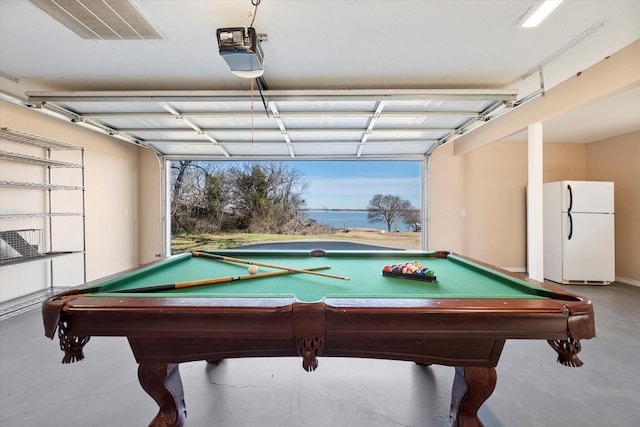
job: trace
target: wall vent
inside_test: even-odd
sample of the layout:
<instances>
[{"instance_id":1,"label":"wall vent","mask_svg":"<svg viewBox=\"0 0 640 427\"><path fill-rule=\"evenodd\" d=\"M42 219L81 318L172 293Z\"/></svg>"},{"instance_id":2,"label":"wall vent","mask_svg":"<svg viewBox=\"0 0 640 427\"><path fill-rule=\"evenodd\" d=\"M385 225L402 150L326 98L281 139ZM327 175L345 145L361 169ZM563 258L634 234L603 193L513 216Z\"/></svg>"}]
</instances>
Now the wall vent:
<instances>
[{"instance_id":1,"label":"wall vent","mask_svg":"<svg viewBox=\"0 0 640 427\"><path fill-rule=\"evenodd\" d=\"M84 39L97 40L125 40L162 39L160 35L152 26L128 0L29 0L35 5L62 24Z\"/></svg>"}]
</instances>

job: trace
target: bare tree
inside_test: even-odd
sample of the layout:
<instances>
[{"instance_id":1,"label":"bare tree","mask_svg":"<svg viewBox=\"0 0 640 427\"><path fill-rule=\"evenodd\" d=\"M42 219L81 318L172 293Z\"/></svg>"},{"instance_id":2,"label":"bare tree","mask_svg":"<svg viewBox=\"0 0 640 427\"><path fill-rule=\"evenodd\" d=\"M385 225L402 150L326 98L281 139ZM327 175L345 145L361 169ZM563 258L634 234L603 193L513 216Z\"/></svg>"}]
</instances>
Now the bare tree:
<instances>
[{"instance_id":1,"label":"bare tree","mask_svg":"<svg viewBox=\"0 0 640 427\"><path fill-rule=\"evenodd\" d=\"M302 195L307 185L302 179L299 171L280 162L246 162L236 163L180 161L172 163L171 186L172 190L171 211L172 227L175 232L210 232L239 230L253 232L281 232L286 224L300 223L298 213L305 203Z\"/></svg>"},{"instance_id":2,"label":"bare tree","mask_svg":"<svg viewBox=\"0 0 640 427\"><path fill-rule=\"evenodd\" d=\"M206 218L211 208L209 201L211 197L211 179L217 174L218 166L211 162L181 161L176 161L171 163L171 218L172 228L176 232L211 231L219 228L219 224Z\"/></svg>"},{"instance_id":3,"label":"bare tree","mask_svg":"<svg viewBox=\"0 0 640 427\"><path fill-rule=\"evenodd\" d=\"M417 232L422 231L422 220L420 214L420 210L416 209L408 209L402 216L403 223L404 223L408 230L412 230Z\"/></svg>"},{"instance_id":4,"label":"bare tree","mask_svg":"<svg viewBox=\"0 0 640 427\"><path fill-rule=\"evenodd\" d=\"M171 176L175 176L172 187L172 193L174 200L180 199L182 186L184 180L184 176L189 166L194 162L190 161L178 161L171 163L171 167L175 174Z\"/></svg>"},{"instance_id":5,"label":"bare tree","mask_svg":"<svg viewBox=\"0 0 640 427\"><path fill-rule=\"evenodd\" d=\"M368 221L373 223L376 222L383 222L387 224L387 231L392 231L392 228L399 219L403 218L406 212L415 209L408 200L398 197L400 196L376 194L369 202L367 209L368 211Z\"/></svg>"}]
</instances>

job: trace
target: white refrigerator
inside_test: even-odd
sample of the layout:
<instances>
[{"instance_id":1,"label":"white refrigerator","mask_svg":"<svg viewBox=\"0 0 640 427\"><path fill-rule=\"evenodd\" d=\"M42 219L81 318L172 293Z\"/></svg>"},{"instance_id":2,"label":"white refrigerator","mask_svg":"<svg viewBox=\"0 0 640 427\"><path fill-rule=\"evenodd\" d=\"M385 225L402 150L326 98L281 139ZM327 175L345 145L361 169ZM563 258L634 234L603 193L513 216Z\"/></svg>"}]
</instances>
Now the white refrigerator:
<instances>
[{"instance_id":1,"label":"white refrigerator","mask_svg":"<svg viewBox=\"0 0 640 427\"><path fill-rule=\"evenodd\" d=\"M614 210L614 182L588 181L557 181L543 184L543 199L544 278L563 284L609 284L615 280Z\"/></svg>"}]
</instances>

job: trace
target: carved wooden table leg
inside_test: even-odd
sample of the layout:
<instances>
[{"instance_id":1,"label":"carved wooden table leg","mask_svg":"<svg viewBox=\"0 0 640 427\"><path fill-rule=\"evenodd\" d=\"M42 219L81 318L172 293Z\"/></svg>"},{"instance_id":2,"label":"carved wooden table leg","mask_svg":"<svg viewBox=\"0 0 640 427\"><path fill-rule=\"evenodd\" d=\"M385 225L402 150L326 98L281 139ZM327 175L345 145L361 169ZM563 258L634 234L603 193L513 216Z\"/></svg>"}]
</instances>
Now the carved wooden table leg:
<instances>
[{"instance_id":1,"label":"carved wooden table leg","mask_svg":"<svg viewBox=\"0 0 640 427\"><path fill-rule=\"evenodd\" d=\"M186 407L184 399L184 394L178 364L171 364L159 362L154 362L150 363L140 363L138 371L138 375L140 383L145 391L156 401L160 408L158 413L148 426L150 427L180 427L184 426L186 418Z\"/></svg>"},{"instance_id":2,"label":"carved wooden table leg","mask_svg":"<svg viewBox=\"0 0 640 427\"><path fill-rule=\"evenodd\" d=\"M489 367L456 367L452 393L452 397L450 415L452 427L482 427L483 425L478 418L477 412L481 405L485 402L495 389L497 377L495 368Z\"/></svg>"}]
</instances>

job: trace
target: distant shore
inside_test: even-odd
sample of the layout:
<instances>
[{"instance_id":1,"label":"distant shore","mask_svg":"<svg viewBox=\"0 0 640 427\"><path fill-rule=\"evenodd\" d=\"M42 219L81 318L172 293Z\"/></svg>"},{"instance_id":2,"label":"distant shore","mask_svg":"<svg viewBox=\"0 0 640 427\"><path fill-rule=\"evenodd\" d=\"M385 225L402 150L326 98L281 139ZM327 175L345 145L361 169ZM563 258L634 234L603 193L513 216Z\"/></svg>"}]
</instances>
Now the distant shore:
<instances>
[{"instance_id":1,"label":"distant shore","mask_svg":"<svg viewBox=\"0 0 640 427\"><path fill-rule=\"evenodd\" d=\"M299 210L303 212L308 211L348 211L367 212L368 210L369 209L342 208L304 208L306 209L301 209Z\"/></svg>"}]
</instances>

